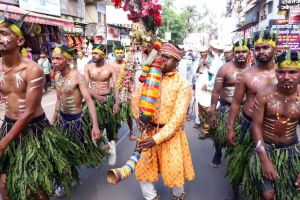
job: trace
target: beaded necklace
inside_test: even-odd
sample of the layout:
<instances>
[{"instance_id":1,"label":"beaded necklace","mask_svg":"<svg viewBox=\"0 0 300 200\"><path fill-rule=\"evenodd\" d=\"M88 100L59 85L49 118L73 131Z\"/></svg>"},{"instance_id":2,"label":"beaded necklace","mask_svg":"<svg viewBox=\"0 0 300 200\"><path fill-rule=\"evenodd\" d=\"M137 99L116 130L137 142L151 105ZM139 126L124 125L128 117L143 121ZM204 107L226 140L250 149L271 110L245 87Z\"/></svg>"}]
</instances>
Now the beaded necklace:
<instances>
[{"instance_id":1,"label":"beaded necklace","mask_svg":"<svg viewBox=\"0 0 300 200\"><path fill-rule=\"evenodd\" d=\"M290 120L291 116L294 114L294 110L292 110L290 116L285 120L281 120L278 112L278 108L277 106L276 113L276 118L279 122L283 124L287 124ZM297 95L297 99L296 104L298 104L300 100L300 97L298 92ZM278 97L278 91L275 92L275 97ZM289 102L287 101L285 100L285 102Z\"/></svg>"}]
</instances>

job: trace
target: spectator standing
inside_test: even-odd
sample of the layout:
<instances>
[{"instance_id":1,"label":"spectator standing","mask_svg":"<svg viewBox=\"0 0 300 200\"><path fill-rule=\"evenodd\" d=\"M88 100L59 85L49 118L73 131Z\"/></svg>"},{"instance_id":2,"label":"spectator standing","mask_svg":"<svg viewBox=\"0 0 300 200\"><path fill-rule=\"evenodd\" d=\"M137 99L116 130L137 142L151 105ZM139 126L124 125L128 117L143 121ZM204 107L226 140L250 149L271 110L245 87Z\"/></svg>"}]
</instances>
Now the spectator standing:
<instances>
[{"instance_id":1,"label":"spectator standing","mask_svg":"<svg viewBox=\"0 0 300 200\"><path fill-rule=\"evenodd\" d=\"M46 93L50 84L51 86L51 82L50 73L51 65L47 57L47 56L46 52L42 51L40 55L40 59L39 57L38 63L43 69L45 76L46 80L45 78L44 89L44 90Z\"/></svg>"}]
</instances>

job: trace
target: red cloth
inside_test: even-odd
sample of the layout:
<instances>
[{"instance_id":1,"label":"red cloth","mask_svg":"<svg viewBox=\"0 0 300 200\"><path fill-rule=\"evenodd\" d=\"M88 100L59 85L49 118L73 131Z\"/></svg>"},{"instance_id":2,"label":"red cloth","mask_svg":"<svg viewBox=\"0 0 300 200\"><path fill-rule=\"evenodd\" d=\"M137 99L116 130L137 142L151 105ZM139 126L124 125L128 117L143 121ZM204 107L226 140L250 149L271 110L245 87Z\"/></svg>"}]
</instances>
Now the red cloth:
<instances>
[{"instance_id":1,"label":"red cloth","mask_svg":"<svg viewBox=\"0 0 300 200\"><path fill-rule=\"evenodd\" d=\"M161 55L166 55L174 57L179 60L181 60L183 56L183 52L182 51L172 44L168 43L164 43L162 46L161 51L160 49Z\"/></svg>"}]
</instances>

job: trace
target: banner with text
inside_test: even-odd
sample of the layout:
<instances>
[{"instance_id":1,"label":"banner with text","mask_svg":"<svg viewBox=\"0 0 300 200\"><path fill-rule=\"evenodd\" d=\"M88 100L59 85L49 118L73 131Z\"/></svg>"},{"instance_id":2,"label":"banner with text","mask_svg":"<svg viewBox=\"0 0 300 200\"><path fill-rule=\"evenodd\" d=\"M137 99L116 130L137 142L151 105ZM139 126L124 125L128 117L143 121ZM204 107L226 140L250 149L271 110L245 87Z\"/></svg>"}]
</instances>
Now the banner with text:
<instances>
[{"instance_id":1,"label":"banner with text","mask_svg":"<svg viewBox=\"0 0 300 200\"><path fill-rule=\"evenodd\" d=\"M289 48L294 49L299 51L300 49L300 24L290 24L289 25L288 20L282 20L276 19L278 20L270 20L269 25L271 33L272 31L277 34L278 38L278 42L277 47L279 49L287 49Z\"/></svg>"},{"instance_id":2,"label":"banner with text","mask_svg":"<svg viewBox=\"0 0 300 200\"><path fill-rule=\"evenodd\" d=\"M47 14L52 15L59 16L61 15L60 8L60 0L42 0L44 1L38 0L19 0L19 4L20 8L24 9L24 10Z\"/></svg>"},{"instance_id":3,"label":"banner with text","mask_svg":"<svg viewBox=\"0 0 300 200\"><path fill-rule=\"evenodd\" d=\"M300 7L300 0L279 0L279 7L278 5L279 10L283 11L284 10L288 10L293 7Z\"/></svg>"}]
</instances>

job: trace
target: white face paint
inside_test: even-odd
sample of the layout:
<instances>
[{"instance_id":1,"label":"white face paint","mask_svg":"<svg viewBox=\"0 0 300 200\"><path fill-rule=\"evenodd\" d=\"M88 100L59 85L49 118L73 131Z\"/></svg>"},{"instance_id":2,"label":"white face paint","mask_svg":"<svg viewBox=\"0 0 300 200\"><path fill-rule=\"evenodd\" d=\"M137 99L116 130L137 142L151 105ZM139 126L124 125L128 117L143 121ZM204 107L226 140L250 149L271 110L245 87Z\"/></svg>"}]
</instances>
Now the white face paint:
<instances>
[{"instance_id":1,"label":"white face paint","mask_svg":"<svg viewBox=\"0 0 300 200\"><path fill-rule=\"evenodd\" d=\"M0 50L6 50L8 44L11 40L6 36L2 36L1 41Z\"/></svg>"},{"instance_id":2,"label":"white face paint","mask_svg":"<svg viewBox=\"0 0 300 200\"><path fill-rule=\"evenodd\" d=\"M8 42L12 41L10 39L4 36L3 35L2 40L5 46L6 44L7 46Z\"/></svg>"}]
</instances>

